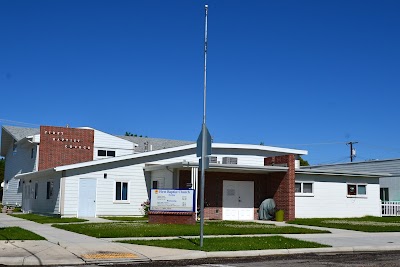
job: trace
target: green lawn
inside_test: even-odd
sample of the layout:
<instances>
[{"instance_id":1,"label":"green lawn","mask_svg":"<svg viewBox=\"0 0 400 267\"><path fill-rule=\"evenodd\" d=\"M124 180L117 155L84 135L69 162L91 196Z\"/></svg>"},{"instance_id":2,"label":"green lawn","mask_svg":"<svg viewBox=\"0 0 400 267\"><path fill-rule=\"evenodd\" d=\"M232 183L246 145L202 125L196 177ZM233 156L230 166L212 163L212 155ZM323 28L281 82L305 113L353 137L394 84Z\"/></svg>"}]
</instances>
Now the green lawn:
<instances>
[{"instance_id":1,"label":"green lawn","mask_svg":"<svg viewBox=\"0 0 400 267\"><path fill-rule=\"evenodd\" d=\"M293 224L306 225L334 228L351 230L367 232L400 232L400 217L379 217L365 216L367 217L355 218L323 218L301 219L296 219L287 223Z\"/></svg>"},{"instance_id":2,"label":"green lawn","mask_svg":"<svg viewBox=\"0 0 400 267\"><path fill-rule=\"evenodd\" d=\"M82 222L87 221L87 220L75 218L62 218L55 216L46 216L34 214L12 214L11 216L32 221L43 224L48 223L65 223L78 222Z\"/></svg>"},{"instance_id":3,"label":"green lawn","mask_svg":"<svg viewBox=\"0 0 400 267\"><path fill-rule=\"evenodd\" d=\"M148 219L148 217L140 216L142 217L136 217L132 216L130 217L114 216L103 216L99 218L101 218L109 220L118 221L147 221Z\"/></svg>"},{"instance_id":4,"label":"green lawn","mask_svg":"<svg viewBox=\"0 0 400 267\"><path fill-rule=\"evenodd\" d=\"M121 222L117 223L87 223L83 224L53 225L55 227L99 238L137 237L151 237L174 236L195 236L199 235L199 224L195 225L155 224L149 224L146 222ZM207 221L204 226L204 235L234 235L257 234L294 234L317 233L330 233L327 231L322 231L290 226L285 226L279 227L274 225L249 222L215 221Z\"/></svg>"},{"instance_id":5,"label":"green lawn","mask_svg":"<svg viewBox=\"0 0 400 267\"><path fill-rule=\"evenodd\" d=\"M19 227L7 227L3 228L0 228L0 240L46 240L43 237L29 231L21 228Z\"/></svg>"},{"instance_id":6,"label":"green lawn","mask_svg":"<svg viewBox=\"0 0 400 267\"><path fill-rule=\"evenodd\" d=\"M253 250L285 249L302 248L310 248L331 247L325 245L312 242L303 241L295 239L282 237L283 236L270 236L268 237L233 237L211 238L205 238L203 241L203 248L200 250L199 243L199 239L182 239L184 238L169 240L131 240L121 241L119 242L133 244L172 248L193 250L214 251L230 251Z\"/></svg>"}]
</instances>

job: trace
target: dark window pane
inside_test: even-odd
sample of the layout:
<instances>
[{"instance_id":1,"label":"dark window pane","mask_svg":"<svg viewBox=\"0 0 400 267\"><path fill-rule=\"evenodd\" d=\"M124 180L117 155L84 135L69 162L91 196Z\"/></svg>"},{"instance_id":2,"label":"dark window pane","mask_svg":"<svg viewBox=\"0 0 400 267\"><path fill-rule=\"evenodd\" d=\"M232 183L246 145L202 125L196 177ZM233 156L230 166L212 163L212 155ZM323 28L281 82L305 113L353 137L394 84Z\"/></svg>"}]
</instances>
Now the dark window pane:
<instances>
[{"instance_id":1,"label":"dark window pane","mask_svg":"<svg viewBox=\"0 0 400 267\"><path fill-rule=\"evenodd\" d=\"M297 193L301 193L301 183L295 183L295 192Z\"/></svg>"},{"instance_id":2,"label":"dark window pane","mask_svg":"<svg viewBox=\"0 0 400 267\"><path fill-rule=\"evenodd\" d=\"M115 151L107 151L107 156L115 157Z\"/></svg>"},{"instance_id":3,"label":"dark window pane","mask_svg":"<svg viewBox=\"0 0 400 267\"><path fill-rule=\"evenodd\" d=\"M153 189L157 189L158 187L158 181L153 181L153 186L152 187Z\"/></svg>"},{"instance_id":4,"label":"dark window pane","mask_svg":"<svg viewBox=\"0 0 400 267\"><path fill-rule=\"evenodd\" d=\"M303 193L313 193L312 184L313 183L304 183L303 186Z\"/></svg>"},{"instance_id":5,"label":"dark window pane","mask_svg":"<svg viewBox=\"0 0 400 267\"><path fill-rule=\"evenodd\" d=\"M348 195L355 195L357 194L356 189L356 185L350 185L349 183L348 188Z\"/></svg>"},{"instance_id":6,"label":"dark window pane","mask_svg":"<svg viewBox=\"0 0 400 267\"><path fill-rule=\"evenodd\" d=\"M98 150L98 156L106 156L106 150Z\"/></svg>"},{"instance_id":7,"label":"dark window pane","mask_svg":"<svg viewBox=\"0 0 400 267\"><path fill-rule=\"evenodd\" d=\"M127 200L128 190L128 183L121 183L123 184L122 193L122 200Z\"/></svg>"},{"instance_id":8,"label":"dark window pane","mask_svg":"<svg viewBox=\"0 0 400 267\"><path fill-rule=\"evenodd\" d=\"M116 185L116 200L121 200L121 182L117 182Z\"/></svg>"},{"instance_id":9,"label":"dark window pane","mask_svg":"<svg viewBox=\"0 0 400 267\"><path fill-rule=\"evenodd\" d=\"M50 199L50 182L47 182L47 192L46 199Z\"/></svg>"},{"instance_id":10,"label":"dark window pane","mask_svg":"<svg viewBox=\"0 0 400 267\"><path fill-rule=\"evenodd\" d=\"M34 198L37 199L38 193L38 183L35 183L35 189L34 194Z\"/></svg>"},{"instance_id":11,"label":"dark window pane","mask_svg":"<svg viewBox=\"0 0 400 267\"><path fill-rule=\"evenodd\" d=\"M358 194L361 195L366 195L366 185L358 185Z\"/></svg>"}]
</instances>

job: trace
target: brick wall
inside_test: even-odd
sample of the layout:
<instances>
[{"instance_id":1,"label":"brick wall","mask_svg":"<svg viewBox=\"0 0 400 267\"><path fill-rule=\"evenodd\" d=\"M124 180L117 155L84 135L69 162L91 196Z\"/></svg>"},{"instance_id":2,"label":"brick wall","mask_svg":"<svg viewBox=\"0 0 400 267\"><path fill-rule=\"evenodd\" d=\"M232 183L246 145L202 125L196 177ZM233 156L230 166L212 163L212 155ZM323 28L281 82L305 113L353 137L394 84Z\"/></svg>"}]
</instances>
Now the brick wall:
<instances>
[{"instance_id":1,"label":"brick wall","mask_svg":"<svg viewBox=\"0 0 400 267\"><path fill-rule=\"evenodd\" d=\"M272 198L276 193L280 180L282 180L286 173L263 174L249 173L217 172L207 172L205 179L205 219L216 219L221 220L223 215L222 205L223 207L223 180L240 181L254 181L254 219L258 219L258 209L262 201L268 198ZM179 176L179 188L186 188L186 183L190 183L191 172L181 170ZM277 182L273 180L279 180Z\"/></svg>"},{"instance_id":2,"label":"brick wall","mask_svg":"<svg viewBox=\"0 0 400 267\"><path fill-rule=\"evenodd\" d=\"M188 224L192 225L196 224L196 216L194 212L154 212L150 211L148 215L149 217L149 223L152 224Z\"/></svg>"},{"instance_id":3,"label":"brick wall","mask_svg":"<svg viewBox=\"0 0 400 267\"><path fill-rule=\"evenodd\" d=\"M265 166L279 164L287 164L289 170L285 173L277 173L273 174L273 178L268 182L270 182L268 186L275 192L273 197L275 201L277 208L284 210L284 220L291 220L295 219L295 159L294 155L283 155L285 156L280 156L265 158L264 163Z\"/></svg>"},{"instance_id":4,"label":"brick wall","mask_svg":"<svg viewBox=\"0 0 400 267\"><path fill-rule=\"evenodd\" d=\"M40 126L40 133L39 160L38 171L60 166L89 161L93 160L94 130L49 126Z\"/></svg>"}]
</instances>

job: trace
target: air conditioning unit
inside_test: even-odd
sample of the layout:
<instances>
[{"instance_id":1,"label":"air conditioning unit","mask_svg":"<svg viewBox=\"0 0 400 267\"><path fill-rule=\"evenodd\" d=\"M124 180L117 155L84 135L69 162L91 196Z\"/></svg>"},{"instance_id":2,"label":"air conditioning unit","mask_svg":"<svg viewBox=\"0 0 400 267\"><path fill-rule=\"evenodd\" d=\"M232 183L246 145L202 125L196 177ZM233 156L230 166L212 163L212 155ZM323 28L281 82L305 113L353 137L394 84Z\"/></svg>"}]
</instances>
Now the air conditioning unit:
<instances>
[{"instance_id":1,"label":"air conditioning unit","mask_svg":"<svg viewBox=\"0 0 400 267\"><path fill-rule=\"evenodd\" d=\"M237 164L238 159L234 157L223 157L222 159L222 163L225 164L234 164L238 165Z\"/></svg>"},{"instance_id":2,"label":"air conditioning unit","mask_svg":"<svg viewBox=\"0 0 400 267\"><path fill-rule=\"evenodd\" d=\"M209 157L209 163L218 163L217 158L216 156L213 156Z\"/></svg>"}]
</instances>

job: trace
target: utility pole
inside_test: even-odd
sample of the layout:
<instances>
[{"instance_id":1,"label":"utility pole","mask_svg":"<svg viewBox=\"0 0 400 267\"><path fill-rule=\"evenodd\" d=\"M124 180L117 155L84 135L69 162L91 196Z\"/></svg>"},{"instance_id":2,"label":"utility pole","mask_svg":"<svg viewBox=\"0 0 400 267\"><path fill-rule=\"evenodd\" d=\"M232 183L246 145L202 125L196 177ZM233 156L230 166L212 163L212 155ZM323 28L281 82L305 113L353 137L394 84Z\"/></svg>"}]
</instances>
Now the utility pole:
<instances>
[{"instance_id":1,"label":"utility pole","mask_svg":"<svg viewBox=\"0 0 400 267\"><path fill-rule=\"evenodd\" d=\"M345 144L350 145L350 161L353 162L353 158L357 157L356 156L356 151L357 150L353 149L353 144L357 144L359 142L349 142Z\"/></svg>"}]
</instances>

